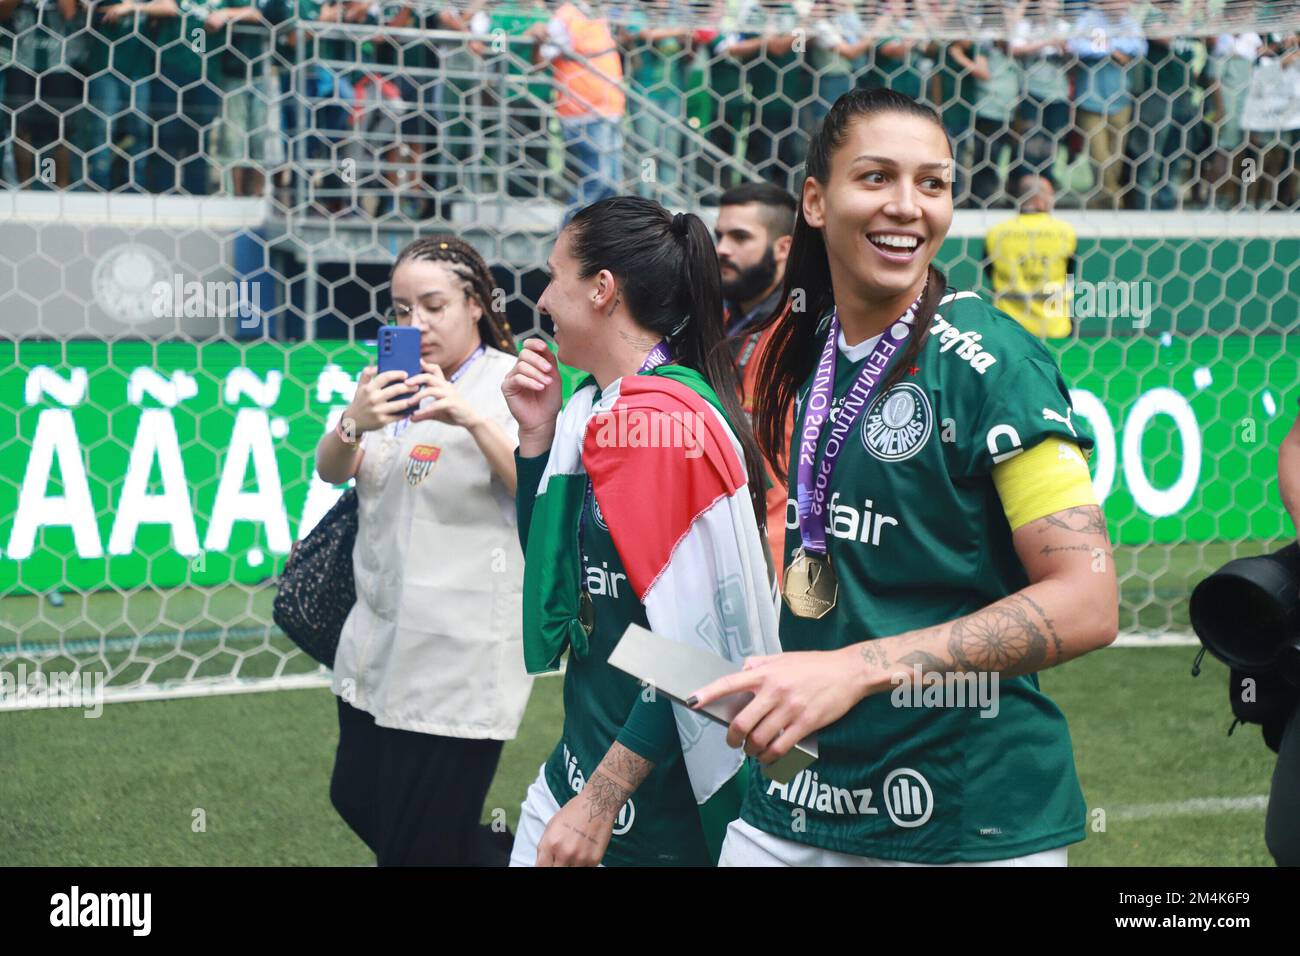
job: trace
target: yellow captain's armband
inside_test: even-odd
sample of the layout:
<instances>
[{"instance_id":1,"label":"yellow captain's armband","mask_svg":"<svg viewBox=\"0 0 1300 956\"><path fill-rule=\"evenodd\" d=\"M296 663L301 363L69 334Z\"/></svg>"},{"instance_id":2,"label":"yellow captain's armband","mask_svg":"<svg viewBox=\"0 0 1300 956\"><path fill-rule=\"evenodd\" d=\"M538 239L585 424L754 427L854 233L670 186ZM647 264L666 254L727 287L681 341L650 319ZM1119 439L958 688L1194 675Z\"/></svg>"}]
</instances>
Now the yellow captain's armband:
<instances>
[{"instance_id":1,"label":"yellow captain's armband","mask_svg":"<svg viewBox=\"0 0 1300 956\"><path fill-rule=\"evenodd\" d=\"M1057 438L1048 438L1032 448L998 464L992 470L992 477L1012 531L1040 518L1069 508L1097 504L1086 460L1078 445L1074 442Z\"/></svg>"}]
</instances>

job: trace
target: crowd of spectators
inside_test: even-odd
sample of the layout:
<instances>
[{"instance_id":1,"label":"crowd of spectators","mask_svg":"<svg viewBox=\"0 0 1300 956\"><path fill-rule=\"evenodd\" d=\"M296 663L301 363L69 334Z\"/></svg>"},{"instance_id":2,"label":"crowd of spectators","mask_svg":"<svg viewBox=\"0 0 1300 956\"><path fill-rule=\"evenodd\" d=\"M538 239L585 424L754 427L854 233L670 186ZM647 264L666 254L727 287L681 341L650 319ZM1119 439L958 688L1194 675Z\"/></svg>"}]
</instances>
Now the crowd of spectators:
<instances>
[{"instance_id":1,"label":"crowd of spectators","mask_svg":"<svg viewBox=\"0 0 1300 956\"><path fill-rule=\"evenodd\" d=\"M933 0L678 3L474 2L443 6L307 0L0 0L0 177L5 187L262 195L268 183L289 184L294 166L318 164L325 179L342 185L359 169L378 185L436 194L491 141L506 180L475 179L476 186L517 196L540 196L562 184L568 202L582 204L614 192L670 190L704 204L751 174L796 191L808 133L839 95L856 86L887 85L932 104L941 112L958 157L958 206L1009 207L1007 184L1029 173L1052 181L1063 205L1134 209L1295 207L1300 136L1300 33L1252 33L1262 3L1022 0L999 7L998 27L963 40L960 5Z\"/></svg>"}]
</instances>

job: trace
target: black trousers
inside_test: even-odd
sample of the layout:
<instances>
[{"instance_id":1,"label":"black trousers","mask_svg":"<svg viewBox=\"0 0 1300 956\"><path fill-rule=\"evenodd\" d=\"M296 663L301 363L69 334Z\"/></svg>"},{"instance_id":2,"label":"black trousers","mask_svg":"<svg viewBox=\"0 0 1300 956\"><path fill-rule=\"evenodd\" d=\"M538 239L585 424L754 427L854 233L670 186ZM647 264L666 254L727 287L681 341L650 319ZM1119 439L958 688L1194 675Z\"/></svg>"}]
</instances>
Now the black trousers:
<instances>
[{"instance_id":1,"label":"black trousers","mask_svg":"<svg viewBox=\"0 0 1300 956\"><path fill-rule=\"evenodd\" d=\"M340 737L330 788L331 801L341 816L376 855L378 865L507 866L513 837L503 825L498 832L479 822L485 797L495 773L503 745L499 740L453 738L377 726L372 716L338 698Z\"/></svg>"},{"instance_id":2,"label":"black trousers","mask_svg":"<svg viewBox=\"0 0 1300 956\"><path fill-rule=\"evenodd\" d=\"M1292 711L1283 731L1278 751L1278 758L1274 771L1265 825L1266 845L1278 866L1300 866L1300 705Z\"/></svg>"}]
</instances>

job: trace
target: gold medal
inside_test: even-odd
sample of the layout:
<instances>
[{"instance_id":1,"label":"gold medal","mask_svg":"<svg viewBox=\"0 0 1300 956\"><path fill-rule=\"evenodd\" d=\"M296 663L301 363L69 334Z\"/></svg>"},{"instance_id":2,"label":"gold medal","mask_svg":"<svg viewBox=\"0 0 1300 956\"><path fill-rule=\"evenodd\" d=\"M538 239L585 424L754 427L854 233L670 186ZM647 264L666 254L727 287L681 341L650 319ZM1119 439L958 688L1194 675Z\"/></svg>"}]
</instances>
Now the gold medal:
<instances>
[{"instance_id":1,"label":"gold medal","mask_svg":"<svg viewBox=\"0 0 1300 956\"><path fill-rule=\"evenodd\" d=\"M837 581L827 555L816 556L799 549L790 565L786 570L783 582L783 596L792 613L802 618L821 619L835 607L838 588Z\"/></svg>"},{"instance_id":2,"label":"gold medal","mask_svg":"<svg viewBox=\"0 0 1300 956\"><path fill-rule=\"evenodd\" d=\"M595 625L595 618L594 603L589 592L584 588L581 593L578 620L589 638L594 631Z\"/></svg>"}]
</instances>

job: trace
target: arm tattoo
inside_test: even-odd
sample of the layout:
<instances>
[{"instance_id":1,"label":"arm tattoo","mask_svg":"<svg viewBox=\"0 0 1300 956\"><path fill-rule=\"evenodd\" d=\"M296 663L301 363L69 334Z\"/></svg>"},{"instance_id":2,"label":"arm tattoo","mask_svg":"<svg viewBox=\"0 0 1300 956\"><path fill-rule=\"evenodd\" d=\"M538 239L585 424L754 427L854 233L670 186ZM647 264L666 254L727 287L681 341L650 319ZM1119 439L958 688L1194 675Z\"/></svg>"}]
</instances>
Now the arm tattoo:
<instances>
[{"instance_id":1,"label":"arm tattoo","mask_svg":"<svg viewBox=\"0 0 1300 956\"><path fill-rule=\"evenodd\" d=\"M1040 669L1046 663L1048 642L1042 626L1034 621L1033 616L1042 618L1041 610L1020 595L1013 596L952 624L947 648L961 670L1027 673ZM1040 611L1039 615L1031 615L1025 604Z\"/></svg>"},{"instance_id":2,"label":"arm tattoo","mask_svg":"<svg viewBox=\"0 0 1300 956\"><path fill-rule=\"evenodd\" d=\"M861 655L864 662L869 668L879 668L883 669L889 667L889 659L881 648L872 646L872 642L868 642L863 644L860 650Z\"/></svg>"},{"instance_id":3,"label":"arm tattoo","mask_svg":"<svg viewBox=\"0 0 1300 956\"><path fill-rule=\"evenodd\" d=\"M1056 546L1048 545L1044 546L1040 553L1046 555L1062 552L1074 551L1091 553L1099 549L1081 544L1080 545L1060 546Z\"/></svg>"},{"instance_id":4,"label":"arm tattoo","mask_svg":"<svg viewBox=\"0 0 1300 956\"><path fill-rule=\"evenodd\" d=\"M639 786L654 767L653 763L627 748L620 745L612 748L607 756L608 768L619 780L629 788L629 792Z\"/></svg>"},{"instance_id":5,"label":"arm tattoo","mask_svg":"<svg viewBox=\"0 0 1300 956\"><path fill-rule=\"evenodd\" d=\"M1040 533L1051 527L1076 533L1092 535L1100 535L1104 538L1108 538L1105 520L1100 508L1095 505L1074 507L1045 517L1046 527L1040 529Z\"/></svg>"},{"instance_id":6,"label":"arm tattoo","mask_svg":"<svg viewBox=\"0 0 1300 956\"><path fill-rule=\"evenodd\" d=\"M589 843L595 845L599 842L593 837L581 830L565 822L563 826L571 832L576 834Z\"/></svg>"},{"instance_id":7,"label":"arm tattoo","mask_svg":"<svg viewBox=\"0 0 1300 956\"><path fill-rule=\"evenodd\" d=\"M905 665L911 668L918 668L924 673L944 673L952 669L952 663L944 661L938 657L923 650L917 650L899 659L899 664Z\"/></svg>"},{"instance_id":8,"label":"arm tattoo","mask_svg":"<svg viewBox=\"0 0 1300 956\"><path fill-rule=\"evenodd\" d=\"M1043 621L1053 640L1057 664L1061 660L1063 649L1063 643L1059 637L1052 621L1041 606L1026 594L1020 593L1018 597L1029 604Z\"/></svg>"},{"instance_id":9,"label":"arm tattoo","mask_svg":"<svg viewBox=\"0 0 1300 956\"><path fill-rule=\"evenodd\" d=\"M624 788L598 769L586 783L583 793L589 793L589 820L593 821L599 818L615 819L623 806L631 794L631 790Z\"/></svg>"}]
</instances>

